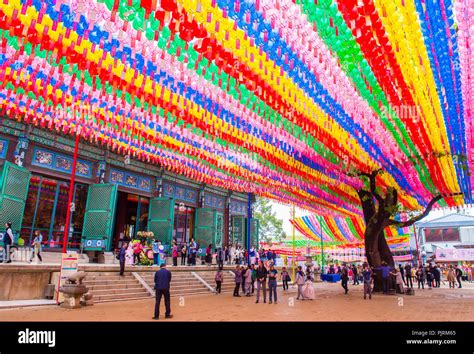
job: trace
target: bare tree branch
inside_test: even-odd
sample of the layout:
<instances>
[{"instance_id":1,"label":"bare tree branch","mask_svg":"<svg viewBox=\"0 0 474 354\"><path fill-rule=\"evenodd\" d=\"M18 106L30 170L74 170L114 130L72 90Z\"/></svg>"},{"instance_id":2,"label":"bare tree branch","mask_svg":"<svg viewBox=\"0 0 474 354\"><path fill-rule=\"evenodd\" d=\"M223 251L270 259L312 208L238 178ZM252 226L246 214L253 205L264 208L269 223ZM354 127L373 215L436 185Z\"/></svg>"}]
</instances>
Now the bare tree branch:
<instances>
[{"instance_id":1,"label":"bare tree branch","mask_svg":"<svg viewBox=\"0 0 474 354\"><path fill-rule=\"evenodd\" d=\"M391 219L389 220L387 225L390 226L403 227L407 227L412 225L418 221L422 219L428 215L434 205L440 200L446 197L450 197L458 195L462 195L462 193L453 193L455 194L450 194L444 196L440 194L432 198L428 205L423 213L411 219L404 222L399 221Z\"/></svg>"}]
</instances>

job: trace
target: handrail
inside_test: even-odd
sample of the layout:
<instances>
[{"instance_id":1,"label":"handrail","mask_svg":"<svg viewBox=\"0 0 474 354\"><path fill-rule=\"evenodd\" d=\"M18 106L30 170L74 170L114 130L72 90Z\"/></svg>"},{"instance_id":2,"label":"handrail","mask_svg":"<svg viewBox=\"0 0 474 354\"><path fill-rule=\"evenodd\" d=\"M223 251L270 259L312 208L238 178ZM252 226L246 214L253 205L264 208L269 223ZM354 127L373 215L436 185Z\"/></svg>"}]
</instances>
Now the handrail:
<instances>
[{"instance_id":1,"label":"handrail","mask_svg":"<svg viewBox=\"0 0 474 354\"><path fill-rule=\"evenodd\" d=\"M212 292L215 292L215 288L214 288L211 286L201 277L195 272L191 272L192 275L196 278Z\"/></svg>"},{"instance_id":2,"label":"handrail","mask_svg":"<svg viewBox=\"0 0 474 354\"><path fill-rule=\"evenodd\" d=\"M141 276L136 272L133 272L131 273L140 283L148 292L151 296L155 296L155 292Z\"/></svg>"}]
</instances>

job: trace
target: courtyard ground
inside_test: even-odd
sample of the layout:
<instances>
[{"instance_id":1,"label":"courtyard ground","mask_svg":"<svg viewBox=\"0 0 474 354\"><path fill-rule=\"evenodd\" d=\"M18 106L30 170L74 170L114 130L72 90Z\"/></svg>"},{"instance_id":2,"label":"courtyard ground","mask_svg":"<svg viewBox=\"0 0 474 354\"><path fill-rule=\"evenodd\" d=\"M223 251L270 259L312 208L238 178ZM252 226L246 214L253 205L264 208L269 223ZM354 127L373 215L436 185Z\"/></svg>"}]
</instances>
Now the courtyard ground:
<instances>
[{"instance_id":1,"label":"courtyard ground","mask_svg":"<svg viewBox=\"0 0 474 354\"><path fill-rule=\"evenodd\" d=\"M363 285L350 286L349 295L344 295L340 283L315 283L315 300L296 301L296 286L285 292L278 288L278 304L273 304L255 303L255 297L233 297L231 293L217 295L191 296L183 298L172 298L171 303L173 318L165 321L470 321L474 320L474 288L472 283L466 283L462 289L450 289L444 288L428 290L416 290L415 296L375 294L371 300L363 300ZM154 299L95 304L90 307L72 310L54 306L32 307L0 310L0 320L5 321L151 321L154 307ZM160 320L164 321L164 305L163 300Z\"/></svg>"}]
</instances>

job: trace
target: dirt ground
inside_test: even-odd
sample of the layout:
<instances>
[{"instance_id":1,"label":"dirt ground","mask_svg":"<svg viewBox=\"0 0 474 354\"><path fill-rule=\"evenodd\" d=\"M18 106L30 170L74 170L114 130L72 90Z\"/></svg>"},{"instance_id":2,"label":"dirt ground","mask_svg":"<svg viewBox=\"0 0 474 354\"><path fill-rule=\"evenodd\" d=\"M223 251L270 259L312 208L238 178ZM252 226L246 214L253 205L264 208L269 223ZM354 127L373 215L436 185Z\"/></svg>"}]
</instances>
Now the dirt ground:
<instances>
[{"instance_id":1,"label":"dirt ground","mask_svg":"<svg viewBox=\"0 0 474 354\"><path fill-rule=\"evenodd\" d=\"M340 284L315 283L315 300L296 301L296 286L285 292L278 288L278 304L273 304L255 303L255 297L233 297L231 293L217 295L191 296L183 298L171 298L172 318L165 321L470 321L474 320L474 288L450 289L416 290L416 296L386 295L378 294L373 296L372 300L363 300L363 285L351 286L348 295L344 295ZM105 303L75 310L64 309L54 306L0 310L0 321L151 321L154 307L154 299L124 302ZM165 322L163 300L160 320Z\"/></svg>"}]
</instances>

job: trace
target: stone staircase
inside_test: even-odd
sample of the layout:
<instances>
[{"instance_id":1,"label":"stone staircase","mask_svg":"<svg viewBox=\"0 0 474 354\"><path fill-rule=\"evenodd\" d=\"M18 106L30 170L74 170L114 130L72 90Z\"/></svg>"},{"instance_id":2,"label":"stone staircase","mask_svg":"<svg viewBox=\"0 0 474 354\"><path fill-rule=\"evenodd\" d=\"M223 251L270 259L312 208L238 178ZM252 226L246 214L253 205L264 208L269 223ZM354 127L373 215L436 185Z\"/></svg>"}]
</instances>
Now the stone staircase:
<instances>
[{"instance_id":1,"label":"stone staircase","mask_svg":"<svg viewBox=\"0 0 474 354\"><path fill-rule=\"evenodd\" d=\"M88 272L87 276L83 282L92 292L93 296L93 301L97 303L117 301L135 300L142 299L151 298L151 295L130 272L125 272L123 277L119 276L117 272Z\"/></svg>"},{"instance_id":2,"label":"stone staircase","mask_svg":"<svg viewBox=\"0 0 474 354\"><path fill-rule=\"evenodd\" d=\"M222 293L233 292L235 287L234 276L230 274L229 270L224 270L223 273L224 279L221 287L221 291ZM212 287L215 288L216 285L215 280L215 271L211 271L213 272L197 272L198 275Z\"/></svg>"},{"instance_id":3,"label":"stone staircase","mask_svg":"<svg viewBox=\"0 0 474 354\"><path fill-rule=\"evenodd\" d=\"M42 263L45 264L61 264L62 254L61 252L45 251L41 252L42 259ZM89 263L89 257L85 254L79 254L78 257L78 263L81 264L85 263ZM31 251L29 251L28 255L28 259L25 259L25 261L29 260L30 254L31 256Z\"/></svg>"},{"instance_id":4,"label":"stone staircase","mask_svg":"<svg viewBox=\"0 0 474 354\"><path fill-rule=\"evenodd\" d=\"M212 292L194 276L192 275L191 271L173 271L170 289L171 297L175 297L195 295L209 294ZM154 287L154 272L143 272L139 274L146 283L153 289ZM213 274L213 272L200 272L203 273L208 273ZM214 286L212 282L208 285Z\"/></svg>"}]
</instances>

